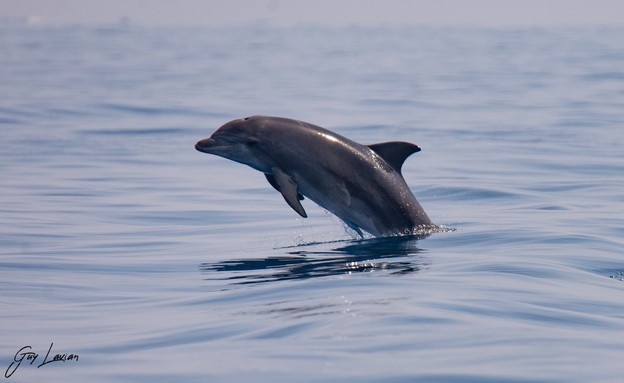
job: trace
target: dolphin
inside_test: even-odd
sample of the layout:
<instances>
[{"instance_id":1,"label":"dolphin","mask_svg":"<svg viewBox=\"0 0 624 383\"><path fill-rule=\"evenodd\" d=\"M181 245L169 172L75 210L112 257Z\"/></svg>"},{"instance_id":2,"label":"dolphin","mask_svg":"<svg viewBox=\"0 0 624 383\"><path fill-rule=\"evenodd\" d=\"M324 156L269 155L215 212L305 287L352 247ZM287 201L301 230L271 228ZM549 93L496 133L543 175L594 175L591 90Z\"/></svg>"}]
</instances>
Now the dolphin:
<instances>
[{"instance_id":1,"label":"dolphin","mask_svg":"<svg viewBox=\"0 0 624 383\"><path fill-rule=\"evenodd\" d=\"M362 237L362 230L378 237L420 234L429 229L435 227L408 187L401 173L402 166L407 157L421 150L417 145L400 141L362 145L331 131L309 123L281 117L253 116L231 121L220 127L208 138L198 141L195 147L198 151L223 157L249 166L263 173L270 184L281 193L287 204L302 217L308 217L301 203L305 196L338 217Z\"/></svg>"}]
</instances>

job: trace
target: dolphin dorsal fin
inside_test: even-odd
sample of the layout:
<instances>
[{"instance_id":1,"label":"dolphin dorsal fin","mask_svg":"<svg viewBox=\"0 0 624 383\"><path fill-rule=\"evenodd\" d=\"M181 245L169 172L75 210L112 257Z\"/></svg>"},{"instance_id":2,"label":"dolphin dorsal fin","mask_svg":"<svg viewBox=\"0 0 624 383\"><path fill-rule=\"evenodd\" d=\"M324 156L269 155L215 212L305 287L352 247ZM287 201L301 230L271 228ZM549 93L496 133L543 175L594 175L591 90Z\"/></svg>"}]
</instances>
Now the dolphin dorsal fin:
<instances>
[{"instance_id":1,"label":"dolphin dorsal fin","mask_svg":"<svg viewBox=\"0 0 624 383\"><path fill-rule=\"evenodd\" d=\"M401 173L401 169L404 162L411 154L418 152L421 150L417 145L406 142L395 141L393 142L389 142L366 145L381 157L398 172Z\"/></svg>"},{"instance_id":2,"label":"dolphin dorsal fin","mask_svg":"<svg viewBox=\"0 0 624 383\"><path fill-rule=\"evenodd\" d=\"M301 216L307 218L307 214L299 201L304 198L298 191L298 185L287 173L276 167L275 167L270 170L274 173L272 175L266 174L265 175L267 179L272 186L281 193L283 197L290 207L294 210Z\"/></svg>"}]
</instances>

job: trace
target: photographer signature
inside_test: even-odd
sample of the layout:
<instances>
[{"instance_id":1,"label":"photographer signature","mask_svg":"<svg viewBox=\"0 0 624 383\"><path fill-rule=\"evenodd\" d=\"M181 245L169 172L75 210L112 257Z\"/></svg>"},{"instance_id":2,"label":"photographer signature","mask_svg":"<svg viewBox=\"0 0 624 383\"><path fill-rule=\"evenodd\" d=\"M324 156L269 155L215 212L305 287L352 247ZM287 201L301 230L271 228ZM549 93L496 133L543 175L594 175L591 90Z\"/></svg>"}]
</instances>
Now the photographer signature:
<instances>
[{"instance_id":1,"label":"photographer signature","mask_svg":"<svg viewBox=\"0 0 624 383\"><path fill-rule=\"evenodd\" d=\"M31 346L24 346L16 352L15 356L5 372L5 378L9 378L13 375L23 362L26 364L31 365L39 358L39 354L33 351ZM79 361L79 355L71 353L58 353L51 357L53 345L52 342L43 360L37 367L38 368L51 363L58 362Z\"/></svg>"}]
</instances>

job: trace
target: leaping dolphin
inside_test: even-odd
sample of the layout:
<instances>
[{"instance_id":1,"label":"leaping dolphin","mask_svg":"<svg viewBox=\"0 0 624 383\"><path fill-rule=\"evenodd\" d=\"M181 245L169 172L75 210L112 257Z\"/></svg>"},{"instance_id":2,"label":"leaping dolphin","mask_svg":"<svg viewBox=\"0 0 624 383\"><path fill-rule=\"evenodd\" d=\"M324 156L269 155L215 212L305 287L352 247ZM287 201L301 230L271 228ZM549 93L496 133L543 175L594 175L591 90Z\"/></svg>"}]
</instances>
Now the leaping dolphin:
<instances>
[{"instance_id":1,"label":"leaping dolphin","mask_svg":"<svg viewBox=\"0 0 624 383\"><path fill-rule=\"evenodd\" d=\"M362 145L326 129L305 122L279 117L253 116L228 122L213 133L211 137L199 141L194 147L199 151L223 157L249 166L263 173L268 181L283 197L290 207L303 217L307 215L300 201L306 197L337 216L361 236L363 230L375 236L389 236L418 234L429 228L435 227L410 190L401 173L401 167L408 156L421 150L418 146L405 142L388 142L369 145Z\"/></svg>"}]
</instances>

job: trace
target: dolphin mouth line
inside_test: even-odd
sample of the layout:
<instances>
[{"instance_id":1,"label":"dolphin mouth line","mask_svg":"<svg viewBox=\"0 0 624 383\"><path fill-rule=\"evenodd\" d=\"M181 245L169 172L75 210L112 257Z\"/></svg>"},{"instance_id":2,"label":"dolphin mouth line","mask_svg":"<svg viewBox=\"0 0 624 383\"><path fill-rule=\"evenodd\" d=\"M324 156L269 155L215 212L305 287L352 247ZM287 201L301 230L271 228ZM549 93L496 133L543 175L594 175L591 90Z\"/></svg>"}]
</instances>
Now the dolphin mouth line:
<instances>
[{"instance_id":1,"label":"dolphin mouth line","mask_svg":"<svg viewBox=\"0 0 624 383\"><path fill-rule=\"evenodd\" d=\"M216 143L215 139L210 138L206 138L199 141L195 144L195 149L201 152L207 153L211 154L211 149L215 147Z\"/></svg>"}]
</instances>

